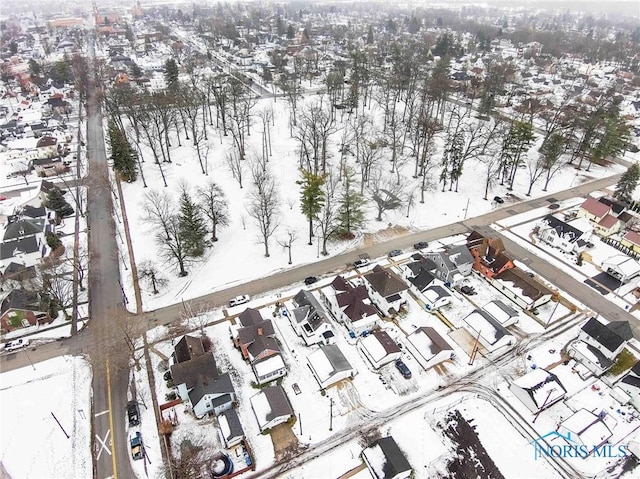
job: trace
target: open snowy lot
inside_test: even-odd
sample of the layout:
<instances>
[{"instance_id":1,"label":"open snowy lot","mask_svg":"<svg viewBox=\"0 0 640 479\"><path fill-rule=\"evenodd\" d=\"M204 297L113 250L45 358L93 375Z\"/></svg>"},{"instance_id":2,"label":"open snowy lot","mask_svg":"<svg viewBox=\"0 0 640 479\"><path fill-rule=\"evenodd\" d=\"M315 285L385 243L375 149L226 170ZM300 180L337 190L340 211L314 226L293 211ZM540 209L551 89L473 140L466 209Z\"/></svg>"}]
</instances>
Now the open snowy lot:
<instances>
[{"instance_id":1,"label":"open snowy lot","mask_svg":"<svg viewBox=\"0 0 640 479\"><path fill-rule=\"evenodd\" d=\"M0 462L11 478L24 479L85 479L92 476L91 423L91 405L90 401L91 373L88 363L80 357L64 356L39 363L34 368L28 367L0 374L0 395L2 432L0 436Z\"/></svg>"}]
</instances>

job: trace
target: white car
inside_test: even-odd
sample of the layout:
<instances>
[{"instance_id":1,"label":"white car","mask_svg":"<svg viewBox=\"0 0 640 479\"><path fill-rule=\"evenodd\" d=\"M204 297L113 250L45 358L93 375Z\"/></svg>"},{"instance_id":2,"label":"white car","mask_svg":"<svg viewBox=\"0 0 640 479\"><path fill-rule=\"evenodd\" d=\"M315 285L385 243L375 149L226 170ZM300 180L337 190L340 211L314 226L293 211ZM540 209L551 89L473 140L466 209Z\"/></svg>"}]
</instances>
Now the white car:
<instances>
[{"instance_id":1,"label":"white car","mask_svg":"<svg viewBox=\"0 0 640 479\"><path fill-rule=\"evenodd\" d=\"M27 339L19 339L5 343L5 351L10 352L18 350L24 348L28 346L30 341Z\"/></svg>"},{"instance_id":2,"label":"white car","mask_svg":"<svg viewBox=\"0 0 640 479\"><path fill-rule=\"evenodd\" d=\"M250 296L245 294L245 295L236 296L236 297L231 299L229 302L229 306L232 307L244 304L249 302L250 300Z\"/></svg>"}]
</instances>

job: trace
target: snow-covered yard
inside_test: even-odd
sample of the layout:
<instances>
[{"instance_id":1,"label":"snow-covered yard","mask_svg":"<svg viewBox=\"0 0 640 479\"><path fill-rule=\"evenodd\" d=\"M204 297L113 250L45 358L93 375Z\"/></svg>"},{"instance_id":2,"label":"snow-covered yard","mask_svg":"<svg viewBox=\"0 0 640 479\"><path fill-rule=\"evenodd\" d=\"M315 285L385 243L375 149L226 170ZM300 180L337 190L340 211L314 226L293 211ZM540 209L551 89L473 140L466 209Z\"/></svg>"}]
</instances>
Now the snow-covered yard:
<instances>
[{"instance_id":1,"label":"snow-covered yard","mask_svg":"<svg viewBox=\"0 0 640 479\"><path fill-rule=\"evenodd\" d=\"M10 477L29 479L56 478L85 479L92 476L91 423L91 372L89 364L81 357L63 356L36 364L34 368L28 367L0 374L0 422L2 426L0 437L0 461Z\"/></svg>"}]
</instances>

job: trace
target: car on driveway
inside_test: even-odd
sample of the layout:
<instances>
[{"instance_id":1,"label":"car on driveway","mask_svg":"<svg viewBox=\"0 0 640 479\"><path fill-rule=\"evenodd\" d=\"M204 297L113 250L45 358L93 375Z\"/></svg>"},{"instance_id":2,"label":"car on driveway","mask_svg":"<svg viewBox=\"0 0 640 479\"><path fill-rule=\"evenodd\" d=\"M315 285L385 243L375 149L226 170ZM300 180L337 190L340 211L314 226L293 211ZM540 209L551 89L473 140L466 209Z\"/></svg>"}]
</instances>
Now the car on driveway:
<instances>
[{"instance_id":1,"label":"car on driveway","mask_svg":"<svg viewBox=\"0 0 640 479\"><path fill-rule=\"evenodd\" d=\"M424 241L420 241L420 242L414 244L414 249L418 250L423 249L428 247L428 242Z\"/></svg>"},{"instance_id":2,"label":"car on driveway","mask_svg":"<svg viewBox=\"0 0 640 479\"><path fill-rule=\"evenodd\" d=\"M131 427L140 425L140 418L138 405L136 401L132 400L127 403L127 416L130 428Z\"/></svg>"},{"instance_id":3,"label":"car on driveway","mask_svg":"<svg viewBox=\"0 0 640 479\"><path fill-rule=\"evenodd\" d=\"M399 359L395 361L395 366L405 379L410 379L412 376L411 372L407 365L400 359Z\"/></svg>"},{"instance_id":4,"label":"car on driveway","mask_svg":"<svg viewBox=\"0 0 640 479\"><path fill-rule=\"evenodd\" d=\"M24 348L28 346L30 342L29 339L19 339L5 343L5 351L8 352L16 351L20 349Z\"/></svg>"},{"instance_id":5,"label":"car on driveway","mask_svg":"<svg viewBox=\"0 0 640 479\"><path fill-rule=\"evenodd\" d=\"M249 302L250 300L250 296L245 294L245 295L236 296L229 301L229 306L232 307L244 304Z\"/></svg>"},{"instance_id":6,"label":"car on driveway","mask_svg":"<svg viewBox=\"0 0 640 479\"><path fill-rule=\"evenodd\" d=\"M475 295L476 293L475 289L474 288L470 286L465 285L460 288L460 290L461 292L466 295Z\"/></svg>"},{"instance_id":7,"label":"car on driveway","mask_svg":"<svg viewBox=\"0 0 640 479\"><path fill-rule=\"evenodd\" d=\"M310 285L316 283L318 280L318 278L314 276L309 276L311 277L306 277L304 280L305 285Z\"/></svg>"},{"instance_id":8,"label":"car on driveway","mask_svg":"<svg viewBox=\"0 0 640 479\"><path fill-rule=\"evenodd\" d=\"M499 196L495 196L493 199L493 201L499 204L503 204L504 203L504 199L503 198Z\"/></svg>"},{"instance_id":9,"label":"car on driveway","mask_svg":"<svg viewBox=\"0 0 640 479\"><path fill-rule=\"evenodd\" d=\"M394 249L394 250L389 251L387 255L390 258L398 256L402 254L402 250L398 249Z\"/></svg>"}]
</instances>

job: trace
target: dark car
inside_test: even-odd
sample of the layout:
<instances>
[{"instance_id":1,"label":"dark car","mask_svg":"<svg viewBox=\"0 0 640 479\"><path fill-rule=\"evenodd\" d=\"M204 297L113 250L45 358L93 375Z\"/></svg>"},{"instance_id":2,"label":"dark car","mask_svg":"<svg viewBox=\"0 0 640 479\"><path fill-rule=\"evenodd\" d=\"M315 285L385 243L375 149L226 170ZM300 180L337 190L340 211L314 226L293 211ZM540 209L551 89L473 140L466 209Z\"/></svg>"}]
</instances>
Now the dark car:
<instances>
[{"instance_id":1,"label":"dark car","mask_svg":"<svg viewBox=\"0 0 640 479\"><path fill-rule=\"evenodd\" d=\"M398 359L395 363L395 366L405 379L410 379L412 376L410 369L407 366L402 360Z\"/></svg>"},{"instance_id":2,"label":"dark car","mask_svg":"<svg viewBox=\"0 0 640 479\"><path fill-rule=\"evenodd\" d=\"M418 250L423 249L428 247L428 242L424 241L423 241L416 243L412 246L414 246L414 249Z\"/></svg>"},{"instance_id":3,"label":"dark car","mask_svg":"<svg viewBox=\"0 0 640 479\"><path fill-rule=\"evenodd\" d=\"M139 411L138 405L136 401L129 401L127 404L127 415L130 428L131 427L136 426L140 424Z\"/></svg>"},{"instance_id":4,"label":"dark car","mask_svg":"<svg viewBox=\"0 0 640 479\"><path fill-rule=\"evenodd\" d=\"M504 199L503 198L499 196L495 196L493 199L493 201L499 204L503 204L504 203Z\"/></svg>"},{"instance_id":5,"label":"dark car","mask_svg":"<svg viewBox=\"0 0 640 479\"><path fill-rule=\"evenodd\" d=\"M390 258L398 256L402 254L402 250L396 249L389 251L387 255Z\"/></svg>"},{"instance_id":6,"label":"dark car","mask_svg":"<svg viewBox=\"0 0 640 479\"><path fill-rule=\"evenodd\" d=\"M476 293L474 288L470 286L465 285L460 288L460 289L463 294L468 295L472 295L476 294Z\"/></svg>"},{"instance_id":7,"label":"dark car","mask_svg":"<svg viewBox=\"0 0 640 479\"><path fill-rule=\"evenodd\" d=\"M318 278L314 276L309 276L311 277L306 277L304 280L305 285L310 285L316 283L318 280Z\"/></svg>"}]
</instances>

